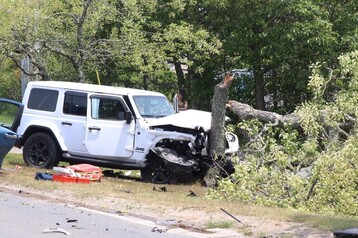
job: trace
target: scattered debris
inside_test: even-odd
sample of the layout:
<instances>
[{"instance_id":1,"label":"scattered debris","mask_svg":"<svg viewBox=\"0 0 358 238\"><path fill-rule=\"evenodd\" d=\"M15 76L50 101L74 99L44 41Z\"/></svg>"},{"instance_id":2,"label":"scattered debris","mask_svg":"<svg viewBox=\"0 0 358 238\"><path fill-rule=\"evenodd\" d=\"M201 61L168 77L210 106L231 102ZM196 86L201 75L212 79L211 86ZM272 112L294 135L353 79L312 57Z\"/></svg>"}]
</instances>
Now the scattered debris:
<instances>
[{"instance_id":1,"label":"scattered debris","mask_svg":"<svg viewBox=\"0 0 358 238\"><path fill-rule=\"evenodd\" d=\"M228 215L241 224L245 226L247 226L245 224L235 217L226 211L222 208L220 208L222 211Z\"/></svg>"},{"instance_id":2,"label":"scattered debris","mask_svg":"<svg viewBox=\"0 0 358 238\"><path fill-rule=\"evenodd\" d=\"M61 233L66 235L70 235L71 233L61 228L55 227L51 227L53 228L47 228L43 229L43 233Z\"/></svg>"},{"instance_id":3,"label":"scattered debris","mask_svg":"<svg viewBox=\"0 0 358 238\"><path fill-rule=\"evenodd\" d=\"M165 186L161 187L160 187L157 189L154 185L153 190L153 191L166 192L167 192L167 190Z\"/></svg>"},{"instance_id":4,"label":"scattered debris","mask_svg":"<svg viewBox=\"0 0 358 238\"><path fill-rule=\"evenodd\" d=\"M18 193L21 194L24 192L21 190L19 190ZM25 194L30 194L27 192L25 192Z\"/></svg>"},{"instance_id":5,"label":"scattered debris","mask_svg":"<svg viewBox=\"0 0 358 238\"><path fill-rule=\"evenodd\" d=\"M167 229L161 229L157 227L154 227L154 229L153 227L151 231L153 232L157 232L162 233L167 231Z\"/></svg>"},{"instance_id":6,"label":"scattered debris","mask_svg":"<svg viewBox=\"0 0 358 238\"><path fill-rule=\"evenodd\" d=\"M190 192L187 196L189 196L193 197L198 196L194 193L196 192L193 192L191 189Z\"/></svg>"},{"instance_id":7,"label":"scattered debris","mask_svg":"<svg viewBox=\"0 0 358 238\"><path fill-rule=\"evenodd\" d=\"M71 225L71 228L81 229L85 229L85 228L75 225Z\"/></svg>"},{"instance_id":8,"label":"scattered debris","mask_svg":"<svg viewBox=\"0 0 358 238\"><path fill-rule=\"evenodd\" d=\"M76 219L68 219L67 217L66 221L67 219L67 223L74 223L79 221Z\"/></svg>"}]
</instances>

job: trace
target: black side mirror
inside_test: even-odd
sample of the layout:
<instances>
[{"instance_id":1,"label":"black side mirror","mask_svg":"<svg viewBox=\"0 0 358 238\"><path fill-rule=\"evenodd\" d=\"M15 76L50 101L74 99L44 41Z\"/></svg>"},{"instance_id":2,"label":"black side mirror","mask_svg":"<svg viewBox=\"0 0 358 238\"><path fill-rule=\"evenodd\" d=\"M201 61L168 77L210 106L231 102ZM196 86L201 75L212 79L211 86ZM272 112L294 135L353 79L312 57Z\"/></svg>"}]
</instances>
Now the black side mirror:
<instances>
[{"instance_id":1,"label":"black side mirror","mask_svg":"<svg viewBox=\"0 0 358 238\"><path fill-rule=\"evenodd\" d=\"M128 110L125 112L125 119L128 125L129 124L130 124L132 120L132 112Z\"/></svg>"}]
</instances>

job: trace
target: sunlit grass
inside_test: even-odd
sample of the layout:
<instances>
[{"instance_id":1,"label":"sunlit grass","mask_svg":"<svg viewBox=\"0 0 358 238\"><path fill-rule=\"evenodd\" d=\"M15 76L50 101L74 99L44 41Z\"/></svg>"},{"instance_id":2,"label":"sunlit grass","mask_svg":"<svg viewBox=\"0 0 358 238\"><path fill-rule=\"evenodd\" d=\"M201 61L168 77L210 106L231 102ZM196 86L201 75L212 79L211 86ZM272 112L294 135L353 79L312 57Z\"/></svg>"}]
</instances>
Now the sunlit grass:
<instances>
[{"instance_id":1,"label":"sunlit grass","mask_svg":"<svg viewBox=\"0 0 358 238\"><path fill-rule=\"evenodd\" d=\"M272 208L234 202L229 202L221 200L210 200L205 197L206 187L201 186L200 182L194 182L189 184L171 185L157 185L139 182L139 178L138 171L133 171L130 176L125 176L125 171L113 171L121 177L119 178L113 178L104 176L101 182L93 182L89 184L73 184L48 181L39 181L34 178L37 172L44 172L53 173L53 170L39 169L26 167L20 154L8 154L4 161L2 166L3 170L0 175L0 183L5 184L12 184L27 188L45 192L60 191L65 194L63 200L69 194L74 197L79 201L90 198L99 204L102 208L106 208L111 203L123 202L123 200L131 201L126 208L129 212L134 204L150 204L153 206L164 206L173 207L179 209L185 209L204 210L208 212L220 212L220 207L233 214L238 214L241 216L251 216L271 219L279 221L286 221L304 223L310 226L324 230L330 231L352 227L356 227L358 223L358 219L342 217L326 216L301 212L285 209ZM219 228L233 226L241 228L239 224L228 215L226 219L219 222L208 218L207 227L215 227ZM101 203L103 199L109 199L109 204ZM66 166L69 164L64 163L59 166ZM167 192L162 191L163 186Z\"/></svg>"},{"instance_id":2,"label":"sunlit grass","mask_svg":"<svg viewBox=\"0 0 358 238\"><path fill-rule=\"evenodd\" d=\"M218 228L224 229L231 228L233 226L233 222L229 221L210 221L205 224L205 227L209 229Z\"/></svg>"}]
</instances>

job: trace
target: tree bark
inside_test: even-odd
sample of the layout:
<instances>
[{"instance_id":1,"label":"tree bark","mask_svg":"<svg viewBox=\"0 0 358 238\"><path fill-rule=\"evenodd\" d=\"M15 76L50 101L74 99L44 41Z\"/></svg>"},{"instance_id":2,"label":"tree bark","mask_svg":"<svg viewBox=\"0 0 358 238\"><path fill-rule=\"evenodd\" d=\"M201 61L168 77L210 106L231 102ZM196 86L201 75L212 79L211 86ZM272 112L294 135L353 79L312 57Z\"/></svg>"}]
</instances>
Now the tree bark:
<instances>
[{"instance_id":1,"label":"tree bark","mask_svg":"<svg viewBox=\"0 0 358 238\"><path fill-rule=\"evenodd\" d=\"M300 127L298 120L298 119L294 114L282 115L272 112L260 110L255 109L249 105L245 104L233 100L229 100L231 101L228 101L227 106L228 110L232 112L237 116L239 121L247 120L252 119L257 119L262 122L267 123L275 123L277 122L283 124L289 124L295 127Z\"/></svg>"},{"instance_id":2,"label":"tree bark","mask_svg":"<svg viewBox=\"0 0 358 238\"><path fill-rule=\"evenodd\" d=\"M178 82L178 86L179 88L183 86L185 82L184 74L182 68L180 61L176 58L174 58L174 62L173 62L175 67L175 71L177 76Z\"/></svg>"},{"instance_id":3,"label":"tree bark","mask_svg":"<svg viewBox=\"0 0 358 238\"><path fill-rule=\"evenodd\" d=\"M224 154L225 150L225 117L227 101L230 87L234 77L232 74L226 74L223 81L215 86L214 90L214 94L212 104L212 118L211 122L210 145L210 155L213 157L220 157Z\"/></svg>"},{"instance_id":4,"label":"tree bark","mask_svg":"<svg viewBox=\"0 0 358 238\"><path fill-rule=\"evenodd\" d=\"M264 83L265 85L264 79L264 75L262 71L262 70L259 69L254 71L255 89L256 108L260 110L264 110L265 109L264 92Z\"/></svg>"}]
</instances>

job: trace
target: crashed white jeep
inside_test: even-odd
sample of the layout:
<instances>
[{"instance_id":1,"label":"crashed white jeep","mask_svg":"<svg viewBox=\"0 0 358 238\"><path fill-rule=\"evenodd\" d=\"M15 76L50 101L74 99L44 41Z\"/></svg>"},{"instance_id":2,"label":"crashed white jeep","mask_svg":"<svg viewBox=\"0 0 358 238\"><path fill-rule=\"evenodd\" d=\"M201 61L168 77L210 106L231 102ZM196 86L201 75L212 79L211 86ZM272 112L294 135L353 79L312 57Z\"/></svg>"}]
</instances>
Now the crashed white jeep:
<instances>
[{"instance_id":1,"label":"crashed white jeep","mask_svg":"<svg viewBox=\"0 0 358 238\"><path fill-rule=\"evenodd\" d=\"M24 109L20 125L17 132L21 137L15 146L22 147L24 160L28 165L40 168L51 168L61 161L65 161L71 164L82 163L88 163L99 166L120 169L137 169L141 170L142 181L157 183L175 183L179 177L205 173L213 163L213 159L208 155L208 140L211 123L211 113L197 110L188 110L176 114L167 98L162 93L133 89L67 82L49 81L37 81L28 83L23 99ZM235 134L227 133L226 154L232 154L238 151L238 140Z\"/></svg>"}]
</instances>

